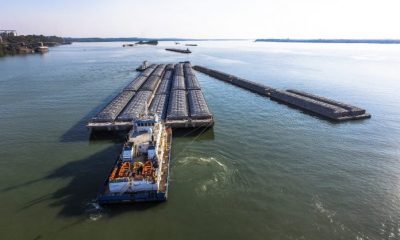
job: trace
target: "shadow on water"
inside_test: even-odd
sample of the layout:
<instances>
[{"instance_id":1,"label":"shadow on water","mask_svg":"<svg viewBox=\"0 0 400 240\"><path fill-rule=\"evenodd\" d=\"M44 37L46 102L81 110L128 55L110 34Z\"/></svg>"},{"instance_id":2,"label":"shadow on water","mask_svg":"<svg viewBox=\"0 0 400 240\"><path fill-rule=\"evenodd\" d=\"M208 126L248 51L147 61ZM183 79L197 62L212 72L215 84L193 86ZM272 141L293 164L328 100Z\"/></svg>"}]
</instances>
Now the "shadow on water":
<instances>
[{"instance_id":1,"label":"shadow on water","mask_svg":"<svg viewBox=\"0 0 400 240\"><path fill-rule=\"evenodd\" d=\"M84 159L68 163L53 171L52 173L45 177L45 179L67 179L72 178L70 182L65 186L60 188L53 193L52 194L50 199L54 201L49 205L56 208L61 207L59 214L63 216L81 216L85 215L86 205L94 199L95 199L99 191L104 180L112 167L114 162L117 157L122 146L121 144L116 144L100 152L94 154Z\"/></svg>"},{"instance_id":2,"label":"shadow on water","mask_svg":"<svg viewBox=\"0 0 400 240\"><path fill-rule=\"evenodd\" d=\"M16 189L23 187L25 187L39 182L43 180L44 179L35 179L33 180L28 181L18 184L14 185L1 189L1 192L6 192Z\"/></svg>"},{"instance_id":3,"label":"shadow on water","mask_svg":"<svg viewBox=\"0 0 400 240\"><path fill-rule=\"evenodd\" d=\"M48 205L52 207L61 208L58 215L68 217L81 217L84 219L72 224L73 225L79 224L82 221L87 218L87 208L88 204L94 201L101 188L115 161L123 144L115 144L115 145L81 160L70 162L56 169L48 175L41 179L33 181L33 183L44 180L65 179L71 179L67 185L59 188L54 192L29 200L25 204L20 210L24 210L31 207L44 202L52 202ZM157 206L157 203L139 203L141 204L121 205L113 205L105 207L105 212L107 217L113 217L129 211L142 211ZM13 187L16 188L26 186L25 183ZM72 226L65 226L67 228Z\"/></svg>"},{"instance_id":4,"label":"shadow on water","mask_svg":"<svg viewBox=\"0 0 400 240\"><path fill-rule=\"evenodd\" d=\"M86 127L87 122L97 113L105 106L101 105L93 109L70 128L60 137L60 142L77 142L90 140L91 131Z\"/></svg>"},{"instance_id":5,"label":"shadow on water","mask_svg":"<svg viewBox=\"0 0 400 240\"><path fill-rule=\"evenodd\" d=\"M94 201L111 169L121 150L124 140L124 133L100 132L94 132L89 139L96 141L113 138L116 144L109 147L86 158L68 163L54 170L46 176L40 179L31 180L2 190L3 191L8 191L23 187L31 186L42 181L53 180L64 180L68 183L52 192L27 201L20 209L21 211L45 202L50 202L49 206L59 209L59 215L67 217L78 217L77 222L64 227L69 228L87 219L88 214L87 209L88 204ZM157 206L164 203L142 203L138 204L129 204L107 206L104 210L105 216L112 217L131 211L143 211ZM214 133L213 128L203 129L186 129L174 131L174 137L196 137L196 140L207 140L214 139Z\"/></svg>"},{"instance_id":6,"label":"shadow on water","mask_svg":"<svg viewBox=\"0 0 400 240\"><path fill-rule=\"evenodd\" d=\"M31 200L25 203L21 210L28 208L35 205L47 201L51 201L50 206L55 207L61 207L59 214L63 216L82 216L85 212L85 205L95 198L103 182L119 153L121 147L120 143L115 145L81 160L70 162L56 169L41 180L67 179L71 179L67 185L59 188L55 192L47 194ZM35 180L36 183L39 180Z\"/></svg>"},{"instance_id":7,"label":"shadow on water","mask_svg":"<svg viewBox=\"0 0 400 240\"><path fill-rule=\"evenodd\" d=\"M194 137L198 137L197 141L198 140L213 140L215 137L214 132L214 128L212 127L208 128L201 128L181 129L174 129L173 132L173 136L174 138L179 137L177 138L188 137L192 138Z\"/></svg>"},{"instance_id":8,"label":"shadow on water","mask_svg":"<svg viewBox=\"0 0 400 240\"><path fill-rule=\"evenodd\" d=\"M85 208L88 203L95 199L111 169L122 148L123 142L120 142L100 152L94 154L84 159L68 163L56 169L44 178L45 180L52 179L72 179L67 185L60 188L50 195L43 196L40 198L32 200L26 204L27 206L36 204L42 201L49 200L53 202L49 205L56 208L61 207L59 214L63 216L86 216ZM164 203L142 203L138 204L128 204L107 206L105 210L107 217L113 217L131 211L140 211L149 209ZM214 138L214 133L212 128L191 132L186 130L179 133L194 134L191 136L198 136L206 140Z\"/></svg>"},{"instance_id":9,"label":"shadow on water","mask_svg":"<svg viewBox=\"0 0 400 240\"><path fill-rule=\"evenodd\" d=\"M83 141L92 140L92 137L93 133L86 126L89 120L99 112L115 97L119 94L120 90L117 90L104 99L101 104L94 108L90 111L83 117L65 132L60 138L60 142L76 142ZM114 136L110 136L111 139Z\"/></svg>"},{"instance_id":10,"label":"shadow on water","mask_svg":"<svg viewBox=\"0 0 400 240\"><path fill-rule=\"evenodd\" d=\"M115 143L123 143L125 139L128 132L129 131L91 131L90 136L89 138L90 142L104 141L108 141L111 140Z\"/></svg>"}]
</instances>

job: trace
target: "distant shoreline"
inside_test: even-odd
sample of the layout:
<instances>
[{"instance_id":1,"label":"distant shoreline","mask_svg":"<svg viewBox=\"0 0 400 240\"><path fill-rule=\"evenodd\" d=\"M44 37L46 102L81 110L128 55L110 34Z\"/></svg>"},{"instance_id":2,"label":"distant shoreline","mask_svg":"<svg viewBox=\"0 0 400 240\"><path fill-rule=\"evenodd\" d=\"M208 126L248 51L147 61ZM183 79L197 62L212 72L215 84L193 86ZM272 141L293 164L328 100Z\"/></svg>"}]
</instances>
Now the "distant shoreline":
<instances>
[{"instance_id":1,"label":"distant shoreline","mask_svg":"<svg viewBox=\"0 0 400 240\"><path fill-rule=\"evenodd\" d=\"M89 37L85 38L66 37L65 40L71 42L128 42L151 41L173 41L177 42L182 41L182 42L189 41L251 41L251 39L212 39L178 38L150 38L128 37L123 37L107 38ZM400 44L400 39L257 39L253 42L266 42L299 43L351 43L355 44L358 43L363 44Z\"/></svg>"},{"instance_id":2,"label":"distant shoreline","mask_svg":"<svg viewBox=\"0 0 400 240\"><path fill-rule=\"evenodd\" d=\"M400 40L396 39L256 39L255 42L274 42L295 43L350 43L354 44L358 43L375 44L400 44Z\"/></svg>"},{"instance_id":3,"label":"distant shoreline","mask_svg":"<svg viewBox=\"0 0 400 240\"><path fill-rule=\"evenodd\" d=\"M129 38L99 38L95 37L91 38L77 38L67 37L63 39L65 39L71 42L129 42L150 41L177 41L175 42L184 41L232 41L247 40L251 40L249 39L201 39L171 38L139 38L133 37Z\"/></svg>"},{"instance_id":4,"label":"distant shoreline","mask_svg":"<svg viewBox=\"0 0 400 240\"><path fill-rule=\"evenodd\" d=\"M61 37L54 36L32 35L18 35L18 36L13 33L2 33L0 36L1 37L0 46L0 57L11 55L25 54L29 54L37 52L43 53L48 51L48 47L52 47L65 44L69 44L72 42L65 41L65 39Z\"/></svg>"}]
</instances>

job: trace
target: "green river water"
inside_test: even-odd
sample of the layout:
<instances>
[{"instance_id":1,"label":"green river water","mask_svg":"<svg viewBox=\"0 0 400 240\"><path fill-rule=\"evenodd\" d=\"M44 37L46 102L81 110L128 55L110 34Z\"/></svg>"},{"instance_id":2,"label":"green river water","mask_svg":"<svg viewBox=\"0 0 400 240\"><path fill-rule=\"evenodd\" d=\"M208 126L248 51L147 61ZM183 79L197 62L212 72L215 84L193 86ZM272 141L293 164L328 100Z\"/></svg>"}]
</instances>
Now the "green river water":
<instances>
[{"instance_id":1,"label":"green river water","mask_svg":"<svg viewBox=\"0 0 400 240\"><path fill-rule=\"evenodd\" d=\"M6 57L0 59L0 239L203 239L400 239L400 45L345 44L255 43L250 41L208 41L191 48L193 54L187 55L164 51L165 46L173 46L174 42L163 42L158 46L141 46L122 49L122 43L80 43L52 48L48 54ZM203 65L277 88L290 88L302 90L361 106L373 115L371 119L337 124L307 114L199 73L197 75L216 122L214 128L205 132L201 136L178 134L174 137L168 202L159 204L140 204L106 207L94 215L90 210L90 206L121 148L123 136L92 136L85 126L88 119L103 107L137 74L134 70L143 60L162 63L190 60L193 65Z\"/></svg>"}]
</instances>

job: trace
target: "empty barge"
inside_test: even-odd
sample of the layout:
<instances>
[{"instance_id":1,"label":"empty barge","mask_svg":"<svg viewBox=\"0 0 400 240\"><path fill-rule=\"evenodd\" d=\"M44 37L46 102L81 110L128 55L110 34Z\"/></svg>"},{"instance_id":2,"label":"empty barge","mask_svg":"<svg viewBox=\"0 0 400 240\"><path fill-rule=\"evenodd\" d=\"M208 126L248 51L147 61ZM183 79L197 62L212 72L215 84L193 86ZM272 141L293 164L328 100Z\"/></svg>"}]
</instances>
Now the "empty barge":
<instances>
[{"instance_id":1,"label":"empty barge","mask_svg":"<svg viewBox=\"0 0 400 240\"><path fill-rule=\"evenodd\" d=\"M351 105L301 91L295 90L280 90L244 79L225 73L204 67L200 66L194 66L193 68L198 71L220 80L256 93L276 101L305 111L310 112L331 120L336 121L356 120L370 118L371 116L366 110Z\"/></svg>"},{"instance_id":2,"label":"empty barge","mask_svg":"<svg viewBox=\"0 0 400 240\"><path fill-rule=\"evenodd\" d=\"M150 113L156 113L167 126L175 128L210 127L214 125L214 120L203 94L199 83L190 63L190 62L173 64L153 64L149 66L143 71L120 92L116 97L88 122L87 127L94 130L129 130L133 125L132 121L147 110Z\"/></svg>"}]
</instances>

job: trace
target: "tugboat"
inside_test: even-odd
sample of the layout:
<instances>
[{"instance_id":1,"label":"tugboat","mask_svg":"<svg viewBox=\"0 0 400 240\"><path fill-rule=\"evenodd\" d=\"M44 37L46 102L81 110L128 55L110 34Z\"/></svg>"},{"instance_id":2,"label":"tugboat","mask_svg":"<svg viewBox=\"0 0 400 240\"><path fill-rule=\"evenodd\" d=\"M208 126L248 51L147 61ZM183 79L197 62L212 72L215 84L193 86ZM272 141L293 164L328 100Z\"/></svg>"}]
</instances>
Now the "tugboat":
<instances>
[{"instance_id":1,"label":"tugboat","mask_svg":"<svg viewBox=\"0 0 400 240\"><path fill-rule=\"evenodd\" d=\"M149 62L145 61L137 68L136 67L136 71L137 71L141 72L147 69L148 67L148 63Z\"/></svg>"},{"instance_id":2,"label":"tugboat","mask_svg":"<svg viewBox=\"0 0 400 240\"><path fill-rule=\"evenodd\" d=\"M169 165L170 161L172 136L172 130L164 125L156 114L146 114L133 121L133 127L129 134L121 152L100 193L97 199L100 204L105 204L131 202L157 202L167 200L168 190Z\"/></svg>"},{"instance_id":3,"label":"tugboat","mask_svg":"<svg viewBox=\"0 0 400 240\"><path fill-rule=\"evenodd\" d=\"M40 53L45 53L49 51L49 48L46 46L44 46L43 42L40 42L40 46L38 46L35 50L35 52Z\"/></svg>"}]
</instances>

